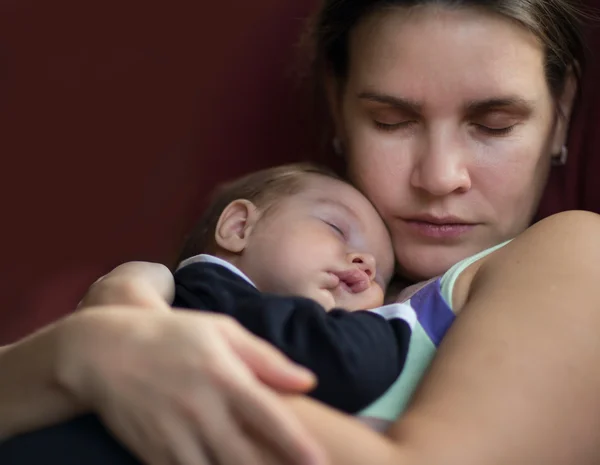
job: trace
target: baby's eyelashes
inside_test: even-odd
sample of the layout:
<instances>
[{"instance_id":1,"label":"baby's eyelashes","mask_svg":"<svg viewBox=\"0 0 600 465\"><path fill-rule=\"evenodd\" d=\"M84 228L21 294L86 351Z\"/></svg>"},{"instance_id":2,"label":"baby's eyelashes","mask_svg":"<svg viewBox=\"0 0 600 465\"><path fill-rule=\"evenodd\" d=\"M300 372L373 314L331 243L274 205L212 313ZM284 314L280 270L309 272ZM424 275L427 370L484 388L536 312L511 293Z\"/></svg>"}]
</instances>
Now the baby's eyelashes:
<instances>
[{"instance_id":1,"label":"baby's eyelashes","mask_svg":"<svg viewBox=\"0 0 600 465\"><path fill-rule=\"evenodd\" d=\"M341 227L337 226L335 223L327 221L324 222L329 225L333 230L343 238L345 239L346 238L346 234Z\"/></svg>"}]
</instances>

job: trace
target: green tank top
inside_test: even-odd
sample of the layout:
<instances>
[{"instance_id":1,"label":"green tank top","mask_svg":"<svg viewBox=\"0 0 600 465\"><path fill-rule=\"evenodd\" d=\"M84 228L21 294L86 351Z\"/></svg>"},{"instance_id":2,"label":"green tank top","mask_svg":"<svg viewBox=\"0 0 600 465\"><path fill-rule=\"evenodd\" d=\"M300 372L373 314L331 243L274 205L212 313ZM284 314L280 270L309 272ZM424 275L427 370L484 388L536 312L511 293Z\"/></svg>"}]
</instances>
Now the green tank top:
<instances>
[{"instance_id":1,"label":"green tank top","mask_svg":"<svg viewBox=\"0 0 600 465\"><path fill-rule=\"evenodd\" d=\"M358 414L360 419L374 429L384 431L404 412L413 394L430 364L444 335L456 318L452 306L452 300L454 287L458 278L467 267L505 245L507 241L463 260L456 264L441 277L430 280L419 287L411 294L403 296L396 302L411 306L415 314L415 323L413 327L406 362L401 374L383 395Z\"/></svg>"}]
</instances>

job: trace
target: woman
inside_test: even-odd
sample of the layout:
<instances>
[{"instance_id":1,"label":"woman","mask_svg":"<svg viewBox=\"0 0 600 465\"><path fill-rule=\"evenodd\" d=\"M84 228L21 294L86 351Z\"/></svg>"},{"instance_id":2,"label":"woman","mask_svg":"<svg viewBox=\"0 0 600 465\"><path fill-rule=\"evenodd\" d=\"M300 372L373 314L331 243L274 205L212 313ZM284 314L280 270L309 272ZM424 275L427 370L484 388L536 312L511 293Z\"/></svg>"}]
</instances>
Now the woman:
<instances>
[{"instance_id":1,"label":"woman","mask_svg":"<svg viewBox=\"0 0 600 465\"><path fill-rule=\"evenodd\" d=\"M319 445L325 448L333 464L372 463L512 463L595 463L599 460L596 394L600 381L594 373L599 360L595 346L600 299L594 285L599 276L600 251L595 243L600 224L595 216L574 213L547 220L529 230L511 244L469 266L459 276L450 302L463 311L408 411L383 438L354 421L300 397L280 397L275 391L302 392L310 387L312 379L229 321L209 315L169 312L154 287L167 298L172 284L162 267L136 263L117 271L93 287L85 304L106 304L66 319L1 352L0 371L11 383L2 383L0 433L9 435L57 422L83 411L97 411L114 434L147 463L220 463L324 463ZM523 1L330 0L322 7L315 26L317 61L333 118L337 149L345 155L350 177L374 203L391 230L401 275L412 280L427 279L445 272L457 262L522 233L531 223L553 159L564 162L566 134L584 58L574 11L566 1ZM155 276L155 285L137 281L131 267L140 267L140 274ZM129 276L116 288L108 285L122 272ZM144 313L114 303L154 309ZM570 303L568 320L564 316L566 295Z\"/></svg>"}]
</instances>

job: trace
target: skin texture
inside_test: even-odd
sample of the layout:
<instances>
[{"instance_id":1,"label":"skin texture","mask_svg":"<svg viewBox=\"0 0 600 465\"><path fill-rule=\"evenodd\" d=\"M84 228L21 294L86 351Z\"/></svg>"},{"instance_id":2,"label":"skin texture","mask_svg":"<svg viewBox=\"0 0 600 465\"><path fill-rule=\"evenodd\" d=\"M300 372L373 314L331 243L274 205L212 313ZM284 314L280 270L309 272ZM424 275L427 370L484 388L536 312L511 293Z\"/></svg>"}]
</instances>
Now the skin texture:
<instances>
[{"instance_id":1,"label":"skin texture","mask_svg":"<svg viewBox=\"0 0 600 465\"><path fill-rule=\"evenodd\" d=\"M338 132L344 143L351 178L375 205L390 229L401 273L412 279L426 279L444 272L459 260L518 235L530 224L547 180L552 154L558 153L565 141L566 119L558 116L557 109L569 117L574 89L571 81L560 101L554 102L545 80L542 47L533 35L519 25L480 10L421 7L408 12L402 9L389 9L374 15L359 25L351 36L349 76L344 83L335 82L331 85L332 107ZM462 227L448 223L467 224Z\"/></svg>"},{"instance_id":2,"label":"skin texture","mask_svg":"<svg viewBox=\"0 0 600 465\"><path fill-rule=\"evenodd\" d=\"M247 200L235 200L223 212L216 228L215 239L221 250L216 254L235 265L249 277L261 291L286 295L298 295L314 299L326 309L341 308L352 311L377 307L383 305L385 289L394 272L393 253L390 237L383 222L370 202L355 188L341 181L319 175L307 175L304 186L297 194L285 196L261 210Z\"/></svg>"}]
</instances>

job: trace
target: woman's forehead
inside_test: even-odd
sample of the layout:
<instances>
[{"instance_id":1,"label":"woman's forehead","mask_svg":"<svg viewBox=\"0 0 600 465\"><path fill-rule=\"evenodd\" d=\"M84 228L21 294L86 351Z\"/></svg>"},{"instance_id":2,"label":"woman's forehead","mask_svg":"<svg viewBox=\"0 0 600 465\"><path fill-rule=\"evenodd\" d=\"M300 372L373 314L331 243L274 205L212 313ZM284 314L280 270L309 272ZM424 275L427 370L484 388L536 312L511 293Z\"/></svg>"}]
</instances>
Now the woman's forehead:
<instances>
[{"instance_id":1,"label":"woman's forehead","mask_svg":"<svg viewBox=\"0 0 600 465\"><path fill-rule=\"evenodd\" d=\"M348 90L357 93L371 92L386 93L424 103L460 99L473 100L518 96L530 100L549 96L544 73L544 58L542 45L532 33L516 22L495 14L469 8L451 9L443 7L420 7L412 11L398 8L384 10L367 19L356 28L350 40Z\"/></svg>"}]
</instances>

